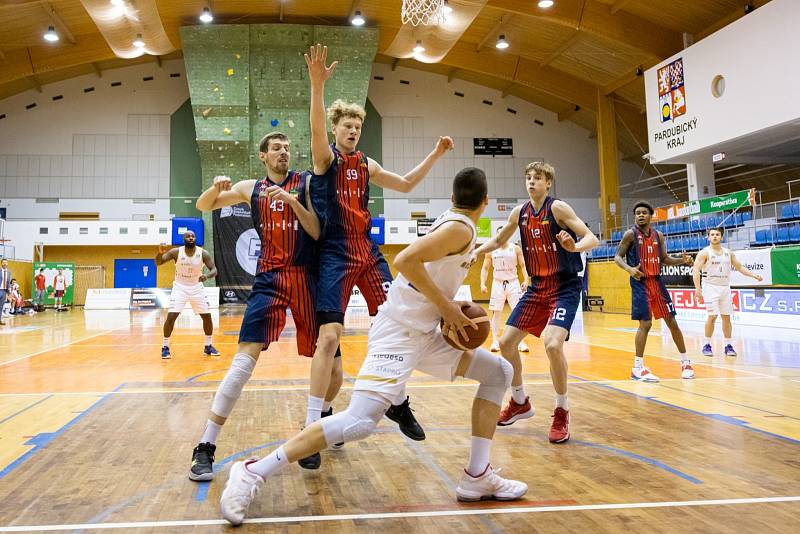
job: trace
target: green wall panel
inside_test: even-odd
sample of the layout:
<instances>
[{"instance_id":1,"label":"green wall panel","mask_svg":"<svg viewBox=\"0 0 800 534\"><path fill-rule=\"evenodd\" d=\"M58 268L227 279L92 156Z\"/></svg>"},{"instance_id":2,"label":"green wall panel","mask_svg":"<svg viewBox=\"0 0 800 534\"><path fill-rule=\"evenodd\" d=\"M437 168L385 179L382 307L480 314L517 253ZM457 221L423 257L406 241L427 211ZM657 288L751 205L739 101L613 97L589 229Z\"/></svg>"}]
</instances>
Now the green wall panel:
<instances>
[{"instance_id":1,"label":"green wall panel","mask_svg":"<svg viewBox=\"0 0 800 534\"><path fill-rule=\"evenodd\" d=\"M199 217L199 212L195 207L196 198L200 195L202 186L201 175L201 163L197 144L194 120L190 100L186 100L170 117L170 198L170 212L178 217ZM188 198L174 198L176 197L190 197ZM189 203L184 202L189 199Z\"/></svg>"}]
</instances>

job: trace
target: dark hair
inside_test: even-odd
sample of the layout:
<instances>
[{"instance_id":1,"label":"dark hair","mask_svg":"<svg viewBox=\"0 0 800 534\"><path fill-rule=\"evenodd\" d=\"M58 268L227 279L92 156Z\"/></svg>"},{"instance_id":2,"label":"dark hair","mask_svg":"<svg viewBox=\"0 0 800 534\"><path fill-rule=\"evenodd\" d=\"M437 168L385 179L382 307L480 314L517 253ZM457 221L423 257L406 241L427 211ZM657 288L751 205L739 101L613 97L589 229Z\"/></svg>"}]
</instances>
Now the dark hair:
<instances>
[{"instance_id":1,"label":"dark hair","mask_svg":"<svg viewBox=\"0 0 800 534\"><path fill-rule=\"evenodd\" d=\"M39 272L43 272L44 270L44 268L40 268L39 271Z\"/></svg>"},{"instance_id":2,"label":"dark hair","mask_svg":"<svg viewBox=\"0 0 800 534\"><path fill-rule=\"evenodd\" d=\"M648 209L650 215L654 215L654 209L651 204L645 201L639 201L634 205L633 210L634 214L639 207L644 207Z\"/></svg>"},{"instance_id":3,"label":"dark hair","mask_svg":"<svg viewBox=\"0 0 800 534\"><path fill-rule=\"evenodd\" d=\"M456 208L471 210L478 208L484 201L488 192L488 186L485 174L483 170L473 167L467 167L458 172L453 181L453 203Z\"/></svg>"},{"instance_id":4,"label":"dark hair","mask_svg":"<svg viewBox=\"0 0 800 534\"><path fill-rule=\"evenodd\" d=\"M288 142L289 140L288 136L281 132L275 131L269 133L264 136L260 142L259 147L259 152L267 152L269 143L271 140L276 139Z\"/></svg>"},{"instance_id":5,"label":"dark hair","mask_svg":"<svg viewBox=\"0 0 800 534\"><path fill-rule=\"evenodd\" d=\"M720 227L713 227L707 229L707 233L712 231L716 231L720 233L721 236L724 236L724 228Z\"/></svg>"}]
</instances>

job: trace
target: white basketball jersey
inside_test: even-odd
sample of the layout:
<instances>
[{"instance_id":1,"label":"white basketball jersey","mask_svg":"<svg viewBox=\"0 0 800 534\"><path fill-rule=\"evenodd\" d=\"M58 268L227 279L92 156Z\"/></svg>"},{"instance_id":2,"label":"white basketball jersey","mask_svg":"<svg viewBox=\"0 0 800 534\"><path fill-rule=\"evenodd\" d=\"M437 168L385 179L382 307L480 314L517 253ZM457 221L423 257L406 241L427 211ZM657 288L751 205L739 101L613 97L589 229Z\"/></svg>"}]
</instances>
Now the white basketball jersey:
<instances>
[{"instance_id":1,"label":"white basketball jersey","mask_svg":"<svg viewBox=\"0 0 800 534\"><path fill-rule=\"evenodd\" d=\"M196 246L194 255L190 257L186 254L184 245L179 248L178 258L176 262L175 281L183 285L192 286L199 284L199 278L203 271L204 262L203 261L203 249Z\"/></svg>"},{"instance_id":2,"label":"white basketball jersey","mask_svg":"<svg viewBox=\"0 0 800 534\"><path fill-rule=\"evenodd\" d=\"M430 332L437 327L441 319L438 309L420 292L412 286L401 273L393 282L389 290L386 301L379 309L394 320L411 328L424 332ZM448 210L438 217L429 231L434 231L443 224L450 221L458 221L468 226L472 232L471 240L462 253L448 256L432 262L425 263L425 269L435 284L448 299L453 299L468 274L470 257L474 247L477 235L476 227L470 218L463 214Z\"/></svg>"},{"instance_id":3,"label":"white basketball jersey","mask_svg":"<svg viewBox=\"0 0 800 534\"><path fill-rule=\"evenodd\" d=\"M708 260L705 265L703 271L705 278L705 283L720 286L730 286L731 264L731 260L730 251L723 247L720 254L716 254L710 245L704 249L708 256Z\"/></svg>"},{"instance_id":4,"label":"white basketball jersey","mask_svg":"<svg viewBox=\"0 0 800 534\"><path fill-rule=\"evenodd\" d=\"M503 281L518 280L517 267L518 263L517 258L517 253L515 245L510 244L505 247L494 251L491 254L493 269L493 276L495 280Z\"/></svg>"},{"instance_id":5,"label":"white basketball jersey","mask_svg":"<svg viewBox=\"0 0 800 534\"><path fill-rule=\"evenodd\" d=\"M54 279L54 290L65 290L66 288L66 280L65 276L61 275L57 275Z\"/></svg>"}]
</instances>

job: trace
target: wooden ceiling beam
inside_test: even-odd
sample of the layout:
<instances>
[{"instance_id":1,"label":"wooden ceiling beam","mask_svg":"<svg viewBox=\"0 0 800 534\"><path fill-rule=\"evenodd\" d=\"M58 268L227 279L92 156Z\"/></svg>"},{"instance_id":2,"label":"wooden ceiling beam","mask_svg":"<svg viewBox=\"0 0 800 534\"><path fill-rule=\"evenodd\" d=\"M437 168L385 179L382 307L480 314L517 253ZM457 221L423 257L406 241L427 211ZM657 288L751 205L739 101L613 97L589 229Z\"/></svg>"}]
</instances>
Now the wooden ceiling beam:
<instances>
[{"instance_id":1,"label":"wooden ceiling beam","mask_svg":"<svg viewBox=\"0 0 800 534\"><path fill-rule=\"evenodd\" d=\"M525 16L568 28L577 29L597 37L617 42L637 49L660 60L682 49L682 34L658 25L648 20L629 13L620 11L612 15L607 5L594 1L586 1L580 20L573 11L566 8L560 8L558 3L552 8L546 11L537 8L536 3L529 0L488 0L484 9L493 9Z\"/></svg>"},{"instance_id":2,"label":"wooden ceiling beam","mask_svg":"<svg viewBox=\"0 0 800 534\"><path fill-rule=\"evenodd\" d=\"M476 46L476 51L480 51L494 35L495 40L503 30L503 29L513 17L513 14L507 13L502 15L499 21L482 39Z\"/></svg>"},{"instance_id":3,"label":"wooden ceiling beam","mask_svg":"<svg viewBox=\"0 0 800 534\"><path fill-rule=\"evenodd\" d=\"M41 4L50 19L56 28L66 39L71 44L77 44L74 36L70 30L56 12L52 5L47 1L42 1Z\"/></svg>"},{"instance_id":4,"label":"wooden ceiling beam","mask_svg":"<svg viewBox=\"0 0 800 534\"><path fill-rule=\"evenodd\" d=\"M36 80L35 76L31 75L32 76L27 76L25 79L31 86L34 89L39 93L43 92L41 85L37 79Z\"/></svg>"},{"instance_id":5,"label":"wooden ceiling beam","mask_svg":"<svg viewBox=\"0 0 800 534\"><path fill-rule=\"evenodd\" d=\"M572 106L573 107L557 113L557 118L559 122L563 122L571 117L581 109L579 105Z\"/></svg>"},{"instance_id":6,"label":"wooden ceiling beam","mask_svg":"<svg viewBox=\"0 0 800 534\"><path fill-rule=\"evenodd\" d=\"M624 8L627 4L631 3L632 0L617 0L611 7L609 12L613 15Z\"/></svg>"},{"instance_id":7,"label":"wooden ceiling beam","mask_svg":"<svg viewBox=\"0 0 800 534\"><path fill-rule=\"evenodd\" d=\"M770 1L768 0L751 0L748 2L741 2L742 5L734 11L722 18L716 21L707 27L693 35L695 43L696 42L712 34L742 17L746 16L745 5L749 4L758 9Z\"/></svg>"},{"instance_id":8,"label":"wooden ceiling beam","mask_svg":"<svg viewBox=\"0 0 800 534\"><path fill-rule=\"evenodd\" d=\"M639 64L634 70L630 71L603 87L603 91L605 95L609 95L631 83L643 75L644 71L643 67Z\"/></svg>"},{"instance_id":9,"label":"wooden ceiling beam","mask_svg":"<svg viewBox=\"0 0 800 534\"><path fill-rule=\"evenodd\" d=\"M542 67L546 66L559 57L570 48L576 44L580 38L581 34L580 30L576 30L576 31L542 62L541 62L540 66Z\"/></svg>"}]
</instances>

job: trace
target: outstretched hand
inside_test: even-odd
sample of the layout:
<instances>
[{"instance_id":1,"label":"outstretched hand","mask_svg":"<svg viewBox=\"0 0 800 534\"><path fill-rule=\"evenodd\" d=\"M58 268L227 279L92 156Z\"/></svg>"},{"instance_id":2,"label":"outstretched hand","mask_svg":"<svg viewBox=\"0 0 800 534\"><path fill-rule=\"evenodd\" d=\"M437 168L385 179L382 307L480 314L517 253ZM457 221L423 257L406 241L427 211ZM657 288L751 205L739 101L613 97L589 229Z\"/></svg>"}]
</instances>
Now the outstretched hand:
<instances>
[{"instance_id":1,"label":"outstretched hand","mask_svg":"<svg viewBox=\"0 0 800 534\"><path fill-rule=\"evenodd\" d=\"M310 47L309 53L303 55L308 67L309 77L312 83L323 83L330 78L336 68L338 61L333 61L330 65L326 67L327 52L328 52L327 46L318 44Z\"/></svg>"},{"instance_id":2,"label":"outstretched hand","mask_svg":"<svg viewBox=\"0 0 800 534\"><path fill-rule=\"evenodd\" d=\"M448 136L439 136L438 140L434 150L437 155L441 156L446 152L454 148L454 142L452 138Z\"/></svg>"}]
</instances>

